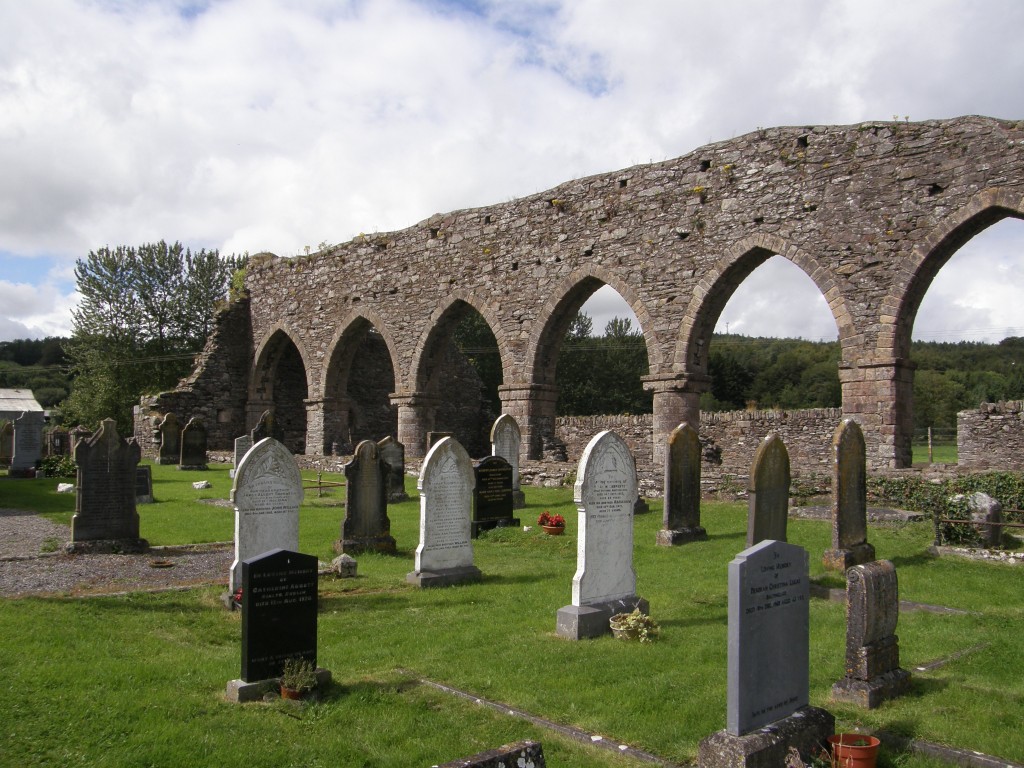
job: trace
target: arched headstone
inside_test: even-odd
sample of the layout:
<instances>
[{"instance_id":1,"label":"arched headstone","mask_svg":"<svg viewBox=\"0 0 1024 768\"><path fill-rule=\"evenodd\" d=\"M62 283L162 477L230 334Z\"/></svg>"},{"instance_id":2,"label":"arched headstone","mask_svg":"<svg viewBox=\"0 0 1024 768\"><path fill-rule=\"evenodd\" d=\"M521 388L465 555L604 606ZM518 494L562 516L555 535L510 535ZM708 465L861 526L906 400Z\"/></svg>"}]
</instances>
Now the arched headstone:
<instances>
[{"instance_id":1,"label":"arched headstone","mask_svg":"<svg viewBox=\"0 0 1024 768\"><path fill-rule=\"evenodd\" d=\"M664 505L663 528L657 533L656 544L664 546L670 546L708 538L705 529L700 525L701 479L701 448L698 433L692 426L684 422L674 429L668 437L664 471Z\"/></svg>"},{"instance_id":2,"label":"arched headstone","mask_svg":"<svg viewBox=\"0 0 1024 768\"><path fill-rule=\"evenodd\" d=\"M341 537L334 545L335 552L353 554L368 551L395 553L396 541L390 534L390 521L387 514L387 484L388 466L379 452L377 444L371 440L364 440L357 445L353 458L344 467L346 482L346 513L341 528Z\"/></svg>"},{"instance_id":3,"label":"arched headstone","mask_svg":"<svg viewBox=\"0 0 1024 768\"><path fill-rule=\"evenodd\" d=\"M786 541L790 490L790 465L788 451L778 434L772 433L765 438L756 450L750 474L748 510L748 528L746 546L750 547L764 540Z\"/></svg>"},{"instance_id":4,"label":"arched headstone","mask_svg":"<svg viewBox=\"0 0 1024 768\"><path fill-rule=\"evenodd\" d=\"M502 414L493 424L490 436L492 456L497 456L506 460L512 468L512 481L513 505L516 510L525 507L525 498L520 485L520 457L522 437L520 428L516 420L510 414Z\"/></svg>"},{"instance_id":5,"label":"arched headstone","mask_svg":"<svg viewBox=\"0 0 1024 768\"><path fill-rule=\"evenodd\" d=\"M173 465L178 463L180 459L180 440L181 428L177 416L172 412L168 412L157 426L160 439L156 464L161 465Z\"/></svg>"},{"instance_id":6,"label":"arched headstone","mask_svg":"<svg viewBox=\"0 0 1024 768\"><path fill-rule=\"evenodd\" d=\"M826 569L845 571L852 566L872 561L875 557L874 547L867 542L867 492L866 447L863 433L858 423L850 419L845 419L838 426L833 436L832 447L834 466L832 489L832 546L824 553L823 560Z\"/></svg>"}]
</instances>

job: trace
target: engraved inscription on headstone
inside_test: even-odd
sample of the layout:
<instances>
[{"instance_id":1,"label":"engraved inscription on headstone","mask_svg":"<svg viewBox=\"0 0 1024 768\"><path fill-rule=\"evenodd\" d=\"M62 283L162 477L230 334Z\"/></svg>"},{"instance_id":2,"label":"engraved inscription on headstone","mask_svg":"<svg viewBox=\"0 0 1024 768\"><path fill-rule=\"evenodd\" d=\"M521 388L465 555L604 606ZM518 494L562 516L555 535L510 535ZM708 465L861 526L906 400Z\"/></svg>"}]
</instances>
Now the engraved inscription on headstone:
<instances>
[{"instance_id":1,"label":"engraved inscription on headstone","mask_svg":"<svg viewBox=\"0 0 1024 768\"><path fill-rule=\"evenodd\" d=\"M572 585L572 604L559 610L556 619L556 631L560 636L579 639L609 632L608 619L615 613L639 608L647 613L647 602L635 594L636 577L632 562L633 542L633 512L637 494L635 463L625 442L612 431L603 431L590 441L580 461L574 492L579 522L578 562Z\"/></svg>"},{"instance_id":2,"label":"engraved inscription on headstone","mask_svg":"<svg viewBox=\"0 0 1024 768\"><path fill-rule=\"evenodd\" d=\"M353 459L344 466L346 481L345 517L341 527L341 538L333 545L336 552L354 554L367 551L393 553L396 548L395 540L390 534L390 521L387 514L387 478L388 466L379 453L377 444L371 440L364 440L357 445Z\"/></svg>"},{"instance_id":3,"label":"engraved inscription on headstone","mask_svg":"<svg viewBox=\"0 0 1024 768\"><path fill-rule=\"evenodd\" d=\"M784 542L765 540L739 554L729 565L727 724L727 731L734 735L742 735L788 716L808 703L809 677L809 584L808 557L804 548Z\"/></svg>"},{"instance_id":4,"label":"engraved inscription on headstone","mask_svg":"<svg viewBox=\"0 0 1024 768\"><path fill-rule=\"evenodd\" d=\"M424 459L418 484L420 495L420 540L415 557L415 569L406 579L421 586L440 586L467 581L478 580L481 576L479 569L474 566L471 538L471 505L475 479L471 461L465 450L454 438L448 437L435 444Z\"/></svg>"},{"instance_id":5,"label":"engraved inscription on headstone","mask_svg":"<svg viewBox=\"0 0 1024 768\"><path fill-rule=\"evenodd\" d=\"M477 463L474 470L476 481L473 497L473 511L472 535L475 539L480 531L496 527L519 526L521 521L513 516L512 467L502 456L490 456Z\"/></svg>"},{"instance_id":6,"label":"engraved inscription on headstone","mask_svg":"<svg viewBox=\"0 0 1024 768\"><path fill-rule=\"evenodd\" d=\"M834 474L832 488L832 548L824 553L823 562L827 568L844 571L851 566L871 561L875 558L874 547L867 542L867 493L866 446L861 428L854 420L846 419L841 422L834 434L832 444L834 464Z\"/></svg>"},{"instance_id":7,"label":"engraved inscription on headstone","mask_svg":"<svg viewBox=\"0 0 1024 768\"><path fill-rule=\"evenodd\" d=\"M772 433L765 438L756 450L752 465L748 495L748 529L746 543L748 548L763 540L786 541L790 485L790 465L788 452L778 434Z\"/></svg>"},{"instance_id":8,"label":"engraved inscription on headstone","mask_svg":"<svg viewBox=\"0 0 1024 768\"><path fill-rule=\"evenodd\" d=\"M705 529L700 525L701 477L701 447L697 431L684 421L668 436L664 472L664 502L663 529L657 532L656 543L662 546L670 546L708 538Z\"/></svg>"},{"instance_id":9,"label":"engraved inscription on headstone","mask_svg":"<svg viewBox=\"0 0 1024 768\"><path fill-rule=\"evenodd\" d=\"M277 549L243 561L241 570L242 600L242 641L241 680L251 682L279 677L285 661L291 658L303 658L317 665L317 651L318 559L314 556Z\"/></svg>"},{"instance_id":10,"label":"engraved inscription on headstone","mask_svg":"<svg viewBox=\"0 0 1024 768\"><path fill-rule=\"evenodd\" d=\"M271 550L279 548L293 551L298 549L298 511L303 497L302 478L293 456L282 444L271 438L266 438L258 443L246 454L238 468L231 493L235 509L235 555L230 574L230 588L232 592L240 585L242 561Z\"/></svg>"},{"instance_id":11,"label":"engraved inscription on headstone","mask_svg":"<svg viewBox=\"0 0 1024 768\"><path fill-rule=\"evenodd\" d=\"M36 462L42 458L43 440L44 414L40 411L26 411L13 421L13 453L10 466L12 475L35 469Z\"/></svg>"}]
</instances>

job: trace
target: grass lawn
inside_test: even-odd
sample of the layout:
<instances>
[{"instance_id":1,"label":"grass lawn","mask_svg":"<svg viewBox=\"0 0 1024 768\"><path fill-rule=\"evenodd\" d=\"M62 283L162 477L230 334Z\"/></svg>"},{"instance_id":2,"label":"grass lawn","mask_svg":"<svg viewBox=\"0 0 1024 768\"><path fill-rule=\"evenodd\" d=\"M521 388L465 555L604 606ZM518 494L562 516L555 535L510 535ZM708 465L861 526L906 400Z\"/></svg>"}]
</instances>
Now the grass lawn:
<instances>
[{"instance_id":1,"label":"grass lawn","mask_svg":"<svg viewBox=\"0 0 1024 768\"><path fill-rule=\"evenodd\" d=\"M413 500L388 507L398 555L360 555L358 579L320 579L319 661L334 674L335 684L323 702L298 707L281 703L234 706L222 700L225 683L239 674L240 616L219 606L219 588L117 597L0 599L0 672L11 690L0 705L0 765L165 766L428 766L525 738L540 739L551 766L640 766L636 762L415 683L424 677L640 748L675 762L694 761L699 740L726 724L727 563L744 547L746 509L740 504L705 503L701 516L710 540L669 549L653 545L661 522L660 502L636 519L634 559L640 595L648 599L662 636L649 646L606 638L572 643L554 636L555 612L569 602L576 557L576 517L570 489L525 488L528 507L517 514L531 526L544 508L565 515L569 526L561 538L513 528L489 532L475 542L475 562L485 576L480 584L428 591L405 584L419 535L415 480L406 478ZM914 672L911 694L870 712L829 702L830 686L844 674L845 612L842 604L814 600L811 604L811 703L833 711L841 729L883 729L1024 762L1024 681L1019 674L1022 573L1011 566L928 557L931 523L869 527L878 555L897 564L901 599L965 609L965 614L902 612L898 629L903 667L910 669L973 647L984 647L928 672ZM232 510L200 502L200 497L226 499L231 484L225 467L194 473L153 466L156 504L139 506L143 534L153 545L231 539ZM340 490L318 500L310 491L300 514L300 549L328 561L341 526ZM70 521L74 499L54 493L57 480L10 481L0 478L0 506L36 509L60 522ZM829 522L790 520L789 539L810 551L812 576L824 575L819 559L831 540ZM884 750L880 765L916 768L941 764L919 756ZM210 479L211 490L192 490L194 479Z\"/></svg>"},{"instance_id":2,"label":"grass lawn","mask_svg":"<svg viewBox=\"0 0 1024 768\"><path fill-rule=\"evenodd\" d=\"M958 455L956 442L946 443L941 443L933 442L931 463L939 463L956 464ZM912 443L912 460L913 464L929 464L928 446L927 443Z\"/></svg>"}]
</instances>

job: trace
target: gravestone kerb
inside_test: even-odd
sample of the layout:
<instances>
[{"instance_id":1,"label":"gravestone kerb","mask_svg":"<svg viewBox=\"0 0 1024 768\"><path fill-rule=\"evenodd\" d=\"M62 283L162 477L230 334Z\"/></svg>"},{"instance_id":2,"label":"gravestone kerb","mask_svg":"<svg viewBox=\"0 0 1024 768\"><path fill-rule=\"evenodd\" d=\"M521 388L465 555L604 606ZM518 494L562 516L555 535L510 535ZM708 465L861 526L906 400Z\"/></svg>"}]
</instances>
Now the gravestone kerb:
<instances>
[{"instance_id":1,"label":"gravestone kerb","mask_svg":"<svg viewBox=\"0 0 1024 768\"><path fill-rule=\"evenodd\" d=\"M377 444L371 440L363 440L357 445L352 459L344 465L343 471L346 479L345 490L345 516L341 525L341 537L334 544L334 552L339 553L357 554L363 552L395 553L396 549L395 539L390 535L390 522L387 512L387 496L388 466L379 452Z\"/></svg>"},{"instance_id":2,"label":"gravestone kerb","mask_svg":"<svg viewBox=\"0 0 1024 768\"><path fill-rule=\"evenodd\" d=\"M474 465L475 484L473 494L473 510L471 526L471 537L477 538L481 530L487 530L498 527L518 527L521 523L520 519L513 516L514 503L513 494L513 469L503 456L489 456L479 461Z\"/></svg>"},{"instance_id":3,"label":"gravestone kerb","mask_svg":"<svg viewBox=\"0 0 1024 768\"><path fill-rule=\"evenodd\" d=\"M748 528L746 542L748 548L764 540L786 541L790 487L790 464L788 452L780 436L773 432L766 437L757 448L752 464L748 489Z\"/></svg>"},{"instance_id":4,"label":"gravestone kerb","mask_svg":"<svg viewBox=\"0 0 1024 768\"><path fill-rule=\"evenodd\" d=\"M105 419L101 423L99 430L89 438L77 441L73 457L78 466L77 481L76 510L71 523L72 542L67 549L76 552L139 552L148 549L148 543L139 537L139 517L136 507L136 470L142 451L135 439L125 440L118 436L114 419Z\"/></svg>"},{"instance_id":5,"label":"gravestone kerb","mask_svg":"<svg viewBox=\"0 0 1024 768\"><path fill-rule=\"evenodd\" d=\"M230 569L229 588L232 593L241 585L241 565L244 560L274 549L298 550L299 507L303 498L302 478L294 458L284 445L272 438L263 438L243 458L235 477L231 495L235 511L235 557Z\"/></svg>"},{"instance_id":6,"label":"gravestone kerb","mask_svg":"<svg viewBox=\"0 0 1024 768\"><path fill-rule=\"evenodd\" d=\"M378 450L387 465L387 491L389 503L396 503L404 501L409 498L405 488L405 446L390 435L377 442Z\"/></svg>"},{"instance_id":7,"label":"gravestone kerb","mask_svg":"<svg viewBox=\"0 0 1024 768\"><path fill-rule=\"evenodd\" d=\"M874 560L875 555L874 547L867 542L867 491L866 446L862 430L857 422L851 419L843 419L835 430L831 446L833 462L832 505L832 547L823 554L823 563L827 569L844 571L852 566Z\"/></svg>"},{"instance_id":8,"label":"gravestone kerb","mask_svg":"<svg viewBox=\"0 0 1024 768\"><path fill-rule=\"evenodd\" d=\"M637 483L635 465L627 444L614 432L606 430L594 436L585 449L579 464L574 492L578 513L577 569L572 582L572 602L556 613L556 635L573 640L599 636L610 632L609 620L612 615L637 609L646 614L649 610L648 602L636 594L636 576L633 566L633 528L634 506L637 496Z\"/></svg>"},{"instance_id":9,"label":"gravestone kerb","mask_svg":"<svg viewBox=\"0 0 1024 768\"><path fill-rule=\"evenodd\" d=\"M522 439L520 427L514 417L509 414L501 414L496 420L492 426L490 437L492 456L499 456L503 458L511 465L513 474L513 484L512 488L514 509L520 509L525 507L525 496L521 489L520 480L520 456Z\"/></svg>"},{"instance_id":10,"label":"gravestone kerb","mask_svg":"<svg viewBox=\"0 0 1024 768\"><path fill-rule=\"evenodd\" d=\"M693 541L706 540L706 531L700 524L701 482L701 466L702 454L698 432L684 421L672 431L667 439L664 470L664 503L663 526L656 536L656 544L663 546L674 546Z\"/></svg>"},{"instance_id":11,"label":"gravestone kerb","mask_svg":"<svg viewBox=\"0 0 1024 768\"><path fill-rule=\"evenodd\" d=\"M896 570L892 562L883 560L853 566L847 572L847 607L846 676L834 684L832 690L833 699L852 703L870 709L907 691L910 685L910 674L899 666L898 638L895 633L899 611L898 584Z\"/></svg>"},{"instance_id":12,"label":"gravestone kerb","mask_svg":"<svg viewBox=\"0 0 1024 768\"><path fill-rule=\"evenodd\" d=\"M422 464L418 484L420 495L420 540L415 553L415 570L408 574L407 581L422 587L437 587L481 580L482 574L474 564L471 534L471 515L472 497L475 481L472 463L466 450L451 436L438 441L428 452Z\"/></svg>"}]
</instances>

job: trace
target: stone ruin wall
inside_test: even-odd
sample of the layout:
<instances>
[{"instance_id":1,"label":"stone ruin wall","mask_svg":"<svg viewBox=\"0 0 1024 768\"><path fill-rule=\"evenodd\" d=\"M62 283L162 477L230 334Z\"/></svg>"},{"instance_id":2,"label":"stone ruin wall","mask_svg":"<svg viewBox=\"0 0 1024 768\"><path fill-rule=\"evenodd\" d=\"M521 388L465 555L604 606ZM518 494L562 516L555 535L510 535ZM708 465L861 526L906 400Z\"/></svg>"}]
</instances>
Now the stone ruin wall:
<instances>
[{"instance_id":1,"label":"stone ruin wall","mask_svg":"<svg viewBox=\"0 0 1024 768\"><path fill-rule=\"evenodd\" d=\"M976 409L959 412L957 416L957 434L958 466L962 468L989 470L1024 470L1024 401L1008 401L996 403L983 403Z\"/></svg>"}]
</instances>

